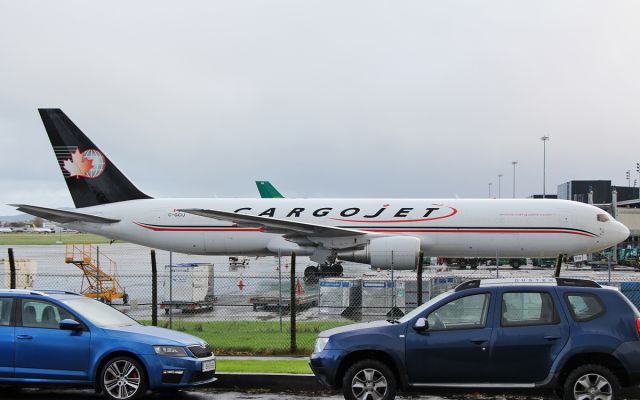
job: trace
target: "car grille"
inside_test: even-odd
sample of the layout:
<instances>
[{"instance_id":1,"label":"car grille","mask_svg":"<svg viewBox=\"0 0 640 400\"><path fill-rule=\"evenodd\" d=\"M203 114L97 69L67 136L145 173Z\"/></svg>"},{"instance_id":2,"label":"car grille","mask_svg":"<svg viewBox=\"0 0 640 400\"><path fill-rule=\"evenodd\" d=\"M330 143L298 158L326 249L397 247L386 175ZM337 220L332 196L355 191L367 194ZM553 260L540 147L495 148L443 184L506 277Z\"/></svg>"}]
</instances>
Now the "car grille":
<instances>
[{"instance_id":1,"label":"car grille","mask_svg":"<svg viewBox=\"0 0 640 400\"><path fill-rule=\"evenodd\" d=\"M209 357L213 355L213 353L209 345L207 343L204 347L197 345L189 346L188 348L191 352L196 358L205 358Z\"/></svg>"},{"instance_id":2,"label":"car grille","mask_svg":"<svg viewBox=\"0 0 640 400\"><path fill-rule=\"evenodd\" d=\"M162 383L179 384L182 379L183 375L181 374L163 374L162 379Z\"/></svg>"},{"instance_id":3,"label":"car grille","mask_svg":"<svg viewBox=\"0 0 640 400\"><path fill-rule=\"evenodd\" d=\"M207 372L195 372L191 375L190 382L191 383L199 382L203 381L207 381L211 379L215 376L215 371L209 371Z\"/></svg>"}]
</instances>

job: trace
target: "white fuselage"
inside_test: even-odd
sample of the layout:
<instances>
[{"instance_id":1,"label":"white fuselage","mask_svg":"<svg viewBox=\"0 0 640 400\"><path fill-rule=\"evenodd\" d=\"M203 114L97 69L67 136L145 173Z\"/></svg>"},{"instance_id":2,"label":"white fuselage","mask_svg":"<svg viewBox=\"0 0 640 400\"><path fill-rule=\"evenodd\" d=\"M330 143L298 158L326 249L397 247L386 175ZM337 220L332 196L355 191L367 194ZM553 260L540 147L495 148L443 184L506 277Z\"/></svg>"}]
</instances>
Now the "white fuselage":
<instances>
[{"instance_id":1,"label":"white fuselage","mask_svg":"<svg viewBox=\"0 0 640 400\"><path fill-rule=\"evenodd\" d=\"M408 235L419 238L421 248L426 255L452 257L476 256L483 257L554 257L561 253L576 254L599 251L625 240L629 233L626 227L608 216L603 210L586 204L571 201L543 199L292 199L183 199L178 198L134 200L77 209L81 212L121 220L112 224L76 223L67 225L73 228L159 249L192 254L229 255L270 255L295 250L301 255L310 255L314 247L303 247L285 240L281 234L266 233L259 227L241 227L229 222L194 215L178 211L182 209L209 209L361 230L382 236ZM598 214L604 214L609 220L604 222L598 219Z\"/></svg>"}]
</instances>

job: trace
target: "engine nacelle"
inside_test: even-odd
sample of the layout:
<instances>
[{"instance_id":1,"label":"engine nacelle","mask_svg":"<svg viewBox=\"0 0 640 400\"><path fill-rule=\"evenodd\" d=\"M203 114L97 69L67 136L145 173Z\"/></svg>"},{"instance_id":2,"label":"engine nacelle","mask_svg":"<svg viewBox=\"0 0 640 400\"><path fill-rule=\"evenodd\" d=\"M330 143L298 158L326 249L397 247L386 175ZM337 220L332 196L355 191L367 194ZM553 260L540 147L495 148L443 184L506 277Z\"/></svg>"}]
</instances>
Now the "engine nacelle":
<instances>
[{"instance_id":1,"label":"engine nacelle","mask_svg":"<svg viewBox=\"0 0 640 400\"><path fill-rule=\"evenodd\" d=\"M418 238L406 236L394 236L392 237L374 238L369 241L362 250L343 252L338 252L338 258L342 260L368 264L373 268L388 269L403 270L412 270L416 268L418 261L420 250L420 241Z\"/></svg>"}]
</instances>

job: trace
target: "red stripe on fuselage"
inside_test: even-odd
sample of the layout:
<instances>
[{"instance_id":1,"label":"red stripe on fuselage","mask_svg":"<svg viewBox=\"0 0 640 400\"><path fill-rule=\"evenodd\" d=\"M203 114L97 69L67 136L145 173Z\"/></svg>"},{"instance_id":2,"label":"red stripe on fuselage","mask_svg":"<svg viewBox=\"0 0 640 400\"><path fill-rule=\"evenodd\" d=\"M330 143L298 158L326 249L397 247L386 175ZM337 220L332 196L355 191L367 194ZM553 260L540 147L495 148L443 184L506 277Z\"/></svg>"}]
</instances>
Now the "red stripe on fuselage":
<instances>
[{"instance_id":1,"label":"red stripe on fuselage","mask_svg":"<svg viewBox=\"0 0 640 400\"><path fill-rule=\"evenodd\" d=\"M568 234L579 235L589 237L595 237L592 235L585 233L573 231L555 230L524 230L502 229L489 229L485 230L479 229L458 229L452 228L454 229L361 229L368 232L373 232L414 233L496 233L500 234L517 233L536 233L559 234Z\"/></svg>"},{"instance_id":2,"label":"red stripe on fuselage","mask_svg":"<svg viewBox=\"0 0 640 400\"><path fill-rule=\"evenodd\" d=\"M265 228L254 228L226 227L167 227L148 225L135 222L135 224L143 228L155 231L161 231L184 232L263 232Z\"/></svg>"}]
</instances>

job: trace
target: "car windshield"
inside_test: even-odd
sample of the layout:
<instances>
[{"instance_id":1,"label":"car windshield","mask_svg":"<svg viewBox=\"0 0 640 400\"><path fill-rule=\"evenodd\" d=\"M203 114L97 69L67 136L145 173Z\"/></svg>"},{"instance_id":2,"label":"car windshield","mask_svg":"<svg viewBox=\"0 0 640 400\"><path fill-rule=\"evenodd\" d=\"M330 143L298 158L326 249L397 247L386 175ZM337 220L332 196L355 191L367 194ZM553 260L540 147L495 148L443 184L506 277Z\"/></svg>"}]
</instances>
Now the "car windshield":
<instances>
[{"instance_id":1,"label":"car windshield","mask_svg":"<svg viewBox=\"0 0 640 400\"><path fill-rule=\"evenodd\" d=\"M136 321L112 307L100 302L87 298L79 297L77 298L62 300L63 303L98 327L108 328L135 325L139 325Z\"/></svg>"},{"instance_id":2,"label":"car windshield","mask_svg":"<svg viewBox=\"0 0 640 400\"><path fill-rule=\"evenodd\" d=\"M424 310L437 302L453 293L453 290L450 290L439 295L431 299L427 302L407 314L398 321L401 323L407 322L423 312Z\"/></svg>"}]
</instances>

